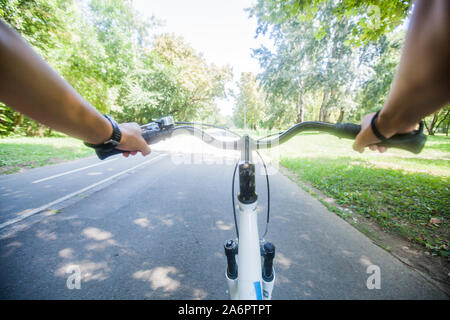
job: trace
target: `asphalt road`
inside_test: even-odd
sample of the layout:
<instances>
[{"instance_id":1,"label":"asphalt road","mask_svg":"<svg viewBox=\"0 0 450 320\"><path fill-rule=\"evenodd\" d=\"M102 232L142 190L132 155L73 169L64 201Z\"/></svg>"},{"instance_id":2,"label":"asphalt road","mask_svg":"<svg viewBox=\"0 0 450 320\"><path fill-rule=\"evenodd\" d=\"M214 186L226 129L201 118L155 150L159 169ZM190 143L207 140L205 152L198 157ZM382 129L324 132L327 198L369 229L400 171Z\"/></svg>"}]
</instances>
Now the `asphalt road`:
<instances>
[{"instance_id":1,"label":"asphalt road","mask_svg":"<svg viewBox=\"0 0 450 320\"><path fill-rule=\"evenodd\" d=\"M148 157L135 156L127 159L117 156L102 162L93 157L66 163L34 169L21 173L0 177L0 299L228 299L227 286L224 277L226 262L223 252L223 241L235 237L231 200L232 161L210 156L198 162L192 155L190 163L180 164L180 157L162 150L154 152ZM266 239L274 243L277 249L275 262L276 278L273 299L448 299L448 296L415 271L407 267L327 209L286 177L277 174L270 177L271 187L271 221ZM257 182L260 207L259 211L260 233L265 227L266 193L264 175L257 175ZM380 289L368 289L367 282L373 271L368 272L368 266L378 266L380 273ZM81 274L80 288L73 288L76 272Z\"/></svg>"}]
</instances>

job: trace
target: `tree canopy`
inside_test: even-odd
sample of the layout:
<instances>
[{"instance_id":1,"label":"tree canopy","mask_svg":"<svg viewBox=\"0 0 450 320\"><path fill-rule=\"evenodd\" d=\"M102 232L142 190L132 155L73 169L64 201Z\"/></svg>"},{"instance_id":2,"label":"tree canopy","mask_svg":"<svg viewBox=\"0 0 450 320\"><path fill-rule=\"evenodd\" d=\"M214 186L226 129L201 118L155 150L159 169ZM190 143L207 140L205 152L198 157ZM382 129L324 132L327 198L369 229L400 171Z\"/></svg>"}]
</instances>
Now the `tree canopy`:
<instances>
[{"instance_id":1,"label":"tree canopy","mask_svg":"<svg viewBox=\"0 0 450 320\"><path fill-rule=\"evenodd\" d=\"M405 25L412 8L412 0L383 1L379 0L259 0L247 10L249 17L257 20L256 37L270 37L274 46L263 46L253 49L253 57L258 60L262 71L258 74L245 73L238 75L237 90L230 95L234 98L233 121L237 127L281 129L298 122L309 120L334 121L359 121L364 114L381 108L387 96L397 68L405 35ZM145 19L132 7L132 0L0 0L0 17L21 34L29 44L88 101L101 112L113 114L119 121L133 121L144 123L161 116L172 114L179 121L197 120L218 123L229 123L219 111L217 100L227 96L227 86L233 78L232 66L218 66L209 62L180 36L173 34L162 34L157 32L160 21L155 17ZM20 134L35 135L48 134L50 130L0 103L0 135ZM449 114L448 107L427 118L428 132L433 134L439 126L448 130Z\"/></svg>"},{"instance_id":2,"label":"tree canopy","mask_svg":"<svg viewBox=\"0 0 450 320\"><path fill-rule=\"evenodd\" d=\"M259 60L262 71L257 77L259 87L264 91L260 94L265 96L260 124L269 128L286 126L306 120L335 121L358 121L366 113L380 109L384 104L397 68L405 35L405 24L412 8L412 1L397 0L393 1L323 0L258 0L248 11L250 16L257 19L256 36L269 36L273 41L273 48L262 46L253 50L253 56ZM447 123L447 108L427 119L429 128Z\"/></svg>"},{"instance_id":3,"label":"tree canopy","mask_svg":"<svg viewBox=\"0 0 450 320\"><path fill-rule=\"evenodd\" d=\"M144 19L133 9L131 0L91 0L87 1L67 0L0 0L0 17L21 34L28 43L89 102L101 112L111 113L120 121L133 121L144 123L161 116L171 114L181 121L198 120L217 121L219 111L214 100L225 97L225 84L232 79L231 67L227 66L218 67L208 62L179 36L168 34L157 34L155 30L159 22L155 17L151 19ZM30 135L41 134L49 130L0 103L0 134L4 135L25 133Z\"/></svg>"}]
</instances>

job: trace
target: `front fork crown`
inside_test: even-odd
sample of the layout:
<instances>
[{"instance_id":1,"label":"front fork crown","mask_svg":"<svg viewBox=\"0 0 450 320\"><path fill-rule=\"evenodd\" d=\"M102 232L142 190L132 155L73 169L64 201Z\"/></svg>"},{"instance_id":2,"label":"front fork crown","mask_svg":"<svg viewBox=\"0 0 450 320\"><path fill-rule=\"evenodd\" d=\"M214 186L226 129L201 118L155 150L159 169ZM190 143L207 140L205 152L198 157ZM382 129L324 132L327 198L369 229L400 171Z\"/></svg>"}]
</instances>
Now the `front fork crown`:
<instances>
[{"instance_id":1,"label":"front fork crown","mask_svg":"<svg viewBox=\"0 0 450 320\"><path fill-rule=\"evenodd\" d=\"M261 274L262 282L263 300L270 300L272 296L272 292L275 279L275 272L273 266L273 260L275 256L275 245L262 239L260 241L260 251L262 262L262 267ZM227 269L225 273L228 285L230 295L232 300L235 300L239 298L238 285L238 266L237 262L238 248L238 240L227 240L224 244L224 248L227 259Z\"/></svg>"}]
</instances>

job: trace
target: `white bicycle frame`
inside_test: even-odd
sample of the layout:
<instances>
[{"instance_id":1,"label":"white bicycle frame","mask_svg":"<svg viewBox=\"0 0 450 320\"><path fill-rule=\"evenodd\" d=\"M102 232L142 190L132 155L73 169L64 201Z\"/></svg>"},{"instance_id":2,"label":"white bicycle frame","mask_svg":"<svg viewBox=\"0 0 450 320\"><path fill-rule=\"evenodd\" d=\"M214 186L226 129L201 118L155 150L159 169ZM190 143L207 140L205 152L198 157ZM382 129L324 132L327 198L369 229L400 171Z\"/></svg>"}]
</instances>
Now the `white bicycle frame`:
<instances>
[{"instance_id":1,"label":"white bicycle frame","mask_svg":"<svg viewBox=\"0 0 450 320\"><path fill-rule=\"evenodd\" d=\"M262 276L261 254L257 218L257 201L249 205L239 202L239 247L237 256L238 272L238 277L235 279L229 279L227 272L225 274L227 280L230 296L232 300L270 300L272 295L273 286L275 279L275 274L270 282L263 281Z\"/></svg>"},{"instance_id":2,"label":"white bicycle frame","mask_svg":"<svg viewBox=\"0 0 450 320\"><path fill-rule=\"evenodd\" d=\"M262 246L263 240L259 238L257 214L257 196L255 192L254 166L251 162L252 152L252 146L248 135L243 135L241 147L241 160L243 175L241 177L241 166L239 166L239 175L240 195L242 192L242 200L238 195L238 201L239 227L237 249L237 270L231 279L228 272L230 262L230 258L226 248L225 249L228 261L227 269L225 273L229 289L231 299L236 300L269 300L271 299L275 275L272 265L274 255L274 251L272 251L270 266L265 266L265 269L272 269L265 272L270 274L270 277L263 277L263 270L261 262L264 252L264 259L268 258Z\"/></svg>"}]
</instances>

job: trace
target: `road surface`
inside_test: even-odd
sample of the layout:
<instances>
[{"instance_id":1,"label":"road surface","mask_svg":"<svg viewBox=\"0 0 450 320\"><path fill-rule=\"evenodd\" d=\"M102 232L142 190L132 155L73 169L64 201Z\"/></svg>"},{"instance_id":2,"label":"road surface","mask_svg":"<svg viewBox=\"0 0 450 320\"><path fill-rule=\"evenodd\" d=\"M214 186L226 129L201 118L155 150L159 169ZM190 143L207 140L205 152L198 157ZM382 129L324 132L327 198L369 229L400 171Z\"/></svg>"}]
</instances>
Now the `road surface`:
<instances>
[{"instance_id":1,"label":"road surface","mask_svg":"<svg viewBox=\"0 0 450 320\"><path fill-rule=\"evenodd\" d=\"M228 299L227 287L224 277L226 262L223 252L223 241L235 237L231 200L231 180L234 167L233 160L208 155L201 161L193 155L181 155L159 150L146 157L139 156L127 158L116 156L102 162L93 157L34 169L19 173L0 177L0 299ZM271 221L266 239L274 243L277 249L275 262L276 278L273 299L449 299L446 295L420 274L406 266L341 219L283 175L275 174L270 177L271 189ZM257 190L259 197L259 232L265 229L266 197L265 177L257 171ZM376 273L375 268L379 270L380 288L369 289L372 277ZM75 277L78 273L82 276L78 287Z\"/></svg>"}]
</instances>

